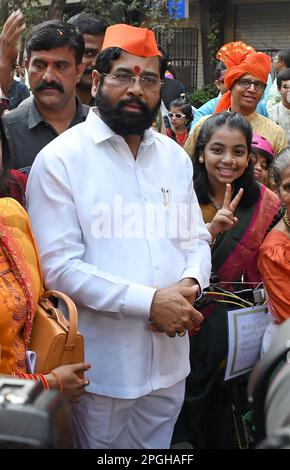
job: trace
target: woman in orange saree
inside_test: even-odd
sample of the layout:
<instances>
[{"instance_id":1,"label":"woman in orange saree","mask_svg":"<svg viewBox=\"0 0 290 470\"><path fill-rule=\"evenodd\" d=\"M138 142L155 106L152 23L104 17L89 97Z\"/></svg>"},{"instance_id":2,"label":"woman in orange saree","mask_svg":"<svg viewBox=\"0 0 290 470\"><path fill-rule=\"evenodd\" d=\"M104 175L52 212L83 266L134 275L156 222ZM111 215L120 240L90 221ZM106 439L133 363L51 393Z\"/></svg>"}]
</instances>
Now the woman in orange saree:
<instances>
[{"instance_id":1,"label":"woman in orange saree","mask_svg":"<svg viewBox=\"0 0 290 470\"><path fill-rule=\"evenodd\" d=\"M90 367L88 364L83 363L58 367L48 374L27 374L26 353L29 346L29 341L39 297L43 291L42 279L37 248L31 230L28 214L17 201L11 198L0 198L0 338L1 350L0 373L27 379L40 380L45 388L59 388L70 402L77 401L88 381L77 374L82 373Z\"/></svg>"},{"instance_id":2,"label":"woman in orange saree","mask_svg":"<svg viewBox=\"0 0 290 470\"><path fill-rule=\"evenodd\" d=\"M272 321L265 330L261 350L261 355L264 355L269 349L273 339L279 330L279 325L290 317L289 309L290 305L289 280L290 276L290 223L289 219L290 215L290 149L286 149L278 155L273 164L273 174L277 190L282 203L282 208L280 220L275 220L276 223L265 239L260 249L258 261L258 267L262 277L266 294L268 307L272 317Z\"/></svg>"}]
</instances>

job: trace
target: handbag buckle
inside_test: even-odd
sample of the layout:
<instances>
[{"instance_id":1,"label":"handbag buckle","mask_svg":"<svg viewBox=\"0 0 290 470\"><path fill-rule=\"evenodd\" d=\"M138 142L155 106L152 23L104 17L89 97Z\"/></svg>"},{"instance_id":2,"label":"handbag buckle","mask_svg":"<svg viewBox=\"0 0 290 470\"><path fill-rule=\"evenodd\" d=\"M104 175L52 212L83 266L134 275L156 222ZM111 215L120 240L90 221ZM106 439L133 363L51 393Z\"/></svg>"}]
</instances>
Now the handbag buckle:
<instances>
[{"instance_id":1,"label":"handbag buckle","mask_svg":"<svg viewBox=\"0 0 290 470\"><path fill-rule=\"evenodd\" d=\"M40 298L39 303L43 309L44 309L48 316L50 318L58 322L64 329L64 330L68 332L69 327L69 323L65 317L57 308L52 305L50 300L48 299L44 299Z\"/></svg>"}]
</instances>

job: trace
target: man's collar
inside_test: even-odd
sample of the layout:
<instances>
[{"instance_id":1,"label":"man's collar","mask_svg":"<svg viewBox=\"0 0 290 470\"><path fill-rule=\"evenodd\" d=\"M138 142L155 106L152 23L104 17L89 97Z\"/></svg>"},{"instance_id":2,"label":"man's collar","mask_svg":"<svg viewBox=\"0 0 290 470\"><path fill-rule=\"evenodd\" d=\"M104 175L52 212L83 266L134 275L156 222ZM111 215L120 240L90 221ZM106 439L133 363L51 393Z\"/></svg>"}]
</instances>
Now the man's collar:
<instances>
[{"instance_id":1,"label":"man's collar","mask_svg":"<svg viewBox=\"0 0 290 470\"><path fill-rule=\"evenodd\" d=\"M35 127L41 122L45 122L45 120L43 119L36 106L36 104L34 96L33 97L30 103L29 104L28 125L28 129L31 129Z\"/></svg>"},{"instance_id":2,"label":"man's collar","mask_svg":"<svg viewBox=\"0 0 290 470\"><path fill-rule=\"evenodd\" d=\"M116 134L101 118L98 114L98 111L96 107L90 108L90 110L87 117L86 122L87 127L91 135L93 142L96 144L112 138L116 139L116 140L124 138ZM142 142L142 146L147 146L151 144L155 139L155 131L151 129L146 130L143 137Z\"/></svg>"},{"instance_id":3,"label":"man's collar","mask_svg":"<svg viewBox=\"0 0 290 470\"><path fill-rule=\"evenodd\" d=\"M47 123L47 121L43 118L36 105L36 101L34 95L29 105L28 126L29 130L35 127L41 122ZM72 125L79 123L85 120L88 114L89 106L82 104L82 103L78 96L76 96L76 112L71 121Z\"/></svg>"},{"instance_id":4,"label":"man's collar","mask_svg":"<svg viewBox=\"0 0 290 470\"><path fill-rule=\"evenodd\" d=\"M71 121L73 126L75 120L77 124L85 120L88 114L90 107L87 105L82 103L79 97L76 94L76 112L74 117L72 121Z\"/></svg>"}]
</instances>

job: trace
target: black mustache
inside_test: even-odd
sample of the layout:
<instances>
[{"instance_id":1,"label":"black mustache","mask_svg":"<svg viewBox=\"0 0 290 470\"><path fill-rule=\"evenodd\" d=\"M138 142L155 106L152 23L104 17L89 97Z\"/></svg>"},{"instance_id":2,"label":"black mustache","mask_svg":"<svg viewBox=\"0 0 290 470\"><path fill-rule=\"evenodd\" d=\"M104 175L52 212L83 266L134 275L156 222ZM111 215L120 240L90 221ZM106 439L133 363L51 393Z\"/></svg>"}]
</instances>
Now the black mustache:
<instances>
[{"instance_id":1,"label":"black mustache","mask_svg":"<svg viewBox=\"0 0 290 470\"><path fill-rule=\"evenodd\" d=\"M64 93L64 89L61 85L54 81L49 83L43 82L42 82L36 87L35 91L41 91L45 89L55 89L60 92L63 93Z\"/></svg>"},{"instance_id":2,"label":"black mustache","mask_svg":"<svg viewBox=\"0 0 290 470\"><path fill-rule=\"evenodd\" d=\"M130 98L126 100L120 100L118 104L120 108L124 106L131 105L136 105L140 107L143 111L147 110L148 108L142 101L137 98Z\"/></svg>"}]
</instances>

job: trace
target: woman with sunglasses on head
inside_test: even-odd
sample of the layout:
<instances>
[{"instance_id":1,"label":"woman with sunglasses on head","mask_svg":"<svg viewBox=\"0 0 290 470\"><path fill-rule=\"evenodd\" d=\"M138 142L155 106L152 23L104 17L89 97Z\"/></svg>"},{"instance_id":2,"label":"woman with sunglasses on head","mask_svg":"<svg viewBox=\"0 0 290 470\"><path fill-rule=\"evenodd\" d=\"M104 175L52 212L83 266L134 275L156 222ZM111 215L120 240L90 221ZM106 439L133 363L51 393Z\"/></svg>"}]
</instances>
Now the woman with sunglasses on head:
<instances>
[{"instance_id":1,"label":"woman with sunglasses on head","mask_svg":"<svg viewBox=\"0 0 290 470\"><path fill-rule=\"evenodd\" d=\"M193 118L193 113L191 105L187 101L182 98L174 99L170 104L170 110L168 116L171 124L166 126L166 134L178 143L182 147L187 139L190 127L190 124Z\"/></svg>"},{"instance_id":2,"label":"woman with sunglasses on head","mask_svg":"<svg viewBox=\"0 0 290 470\"><path fill-rule=\"evenodd\" d=\"M212 272L218 278L215 282L226 283L226 290L235 291L235 283L241 281L259 283L261 279L257 269L257 260L259 249L267 229L279 209L280 204L277 195L255 180L252 161L250 157L252 138L251 126L245 118L237 113L223 111L209 117L202 127L198 139L193 157L194 173L194 186L205 223L212 236ZM190 355L191 371L187 381L184 405L175 429L175 442L190 441L195 448L222 448L226 446L225 441L233 443L229 425L231 415L229 390L224 382L225 362L227 351L227 311L230 305L226 303L211 303L198 308L205 318L199 331L190 337Z\"/></svg>"}]
</instances>

